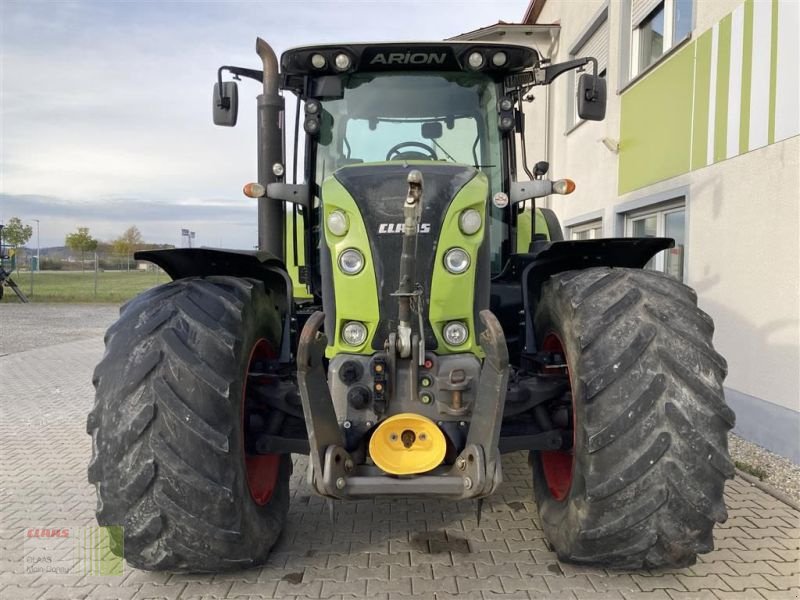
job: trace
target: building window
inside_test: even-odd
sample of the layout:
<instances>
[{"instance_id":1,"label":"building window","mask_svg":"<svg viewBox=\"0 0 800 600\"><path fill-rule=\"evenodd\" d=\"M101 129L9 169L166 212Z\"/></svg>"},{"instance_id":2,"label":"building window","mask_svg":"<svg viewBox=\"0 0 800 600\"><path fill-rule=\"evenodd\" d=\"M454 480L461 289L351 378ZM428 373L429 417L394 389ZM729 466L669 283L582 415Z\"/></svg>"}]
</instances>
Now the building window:
<instances>
[{"instance_id":1,"label":"building window","mask_svg":"<svg viewBox=\"0 0 800 600\"><path fill-rule=\"evenodd\" d=\"M692 31L692 20L693 0L631 0L632 47L631 56L631 71L634 76L642 72L660 59L666 52L686 38Z\"/></svg>"},{"instance_id":2,"label":"building window","mask_svg":"<svg viewBox=\"0 0 800 600\"><path fill-rule=\"evenodd\" d=\"M625 229L627 237L667 237L675 239L675 247L659 253L650 260L645 268L666 273L681 281L685 281L686 230L685 217L685 198L678 198L667 203L626 214L626 222Z\"/></svg>"},{"instance_id":3,"label":"building window","mask_svg":"<svg viewBox=\"0 0 800 600\"><path fill-rule=\"evenodd\" d=\"M578 240L597 239L603 237L602 224L602 220L599 219L569 227L569 240Z\"/></svg>"},{"instance_id":4,"label":"building window","mask_svg":"<svg viewBox=\"0 0 800 600\"><path fill-rule=\"evenodd\" d=\"M594 57L598 62L598 74L602 77L606 77L608 65L609 44L608 8L606 5L592 18L584 31L570 49L569 54L571 59L587 57ZM576 87L577 77L572 70L569 75L569 80L567 120L567 130L571 129L582 121L577 115L577 106Z\"/></svg>"}]
</instances>

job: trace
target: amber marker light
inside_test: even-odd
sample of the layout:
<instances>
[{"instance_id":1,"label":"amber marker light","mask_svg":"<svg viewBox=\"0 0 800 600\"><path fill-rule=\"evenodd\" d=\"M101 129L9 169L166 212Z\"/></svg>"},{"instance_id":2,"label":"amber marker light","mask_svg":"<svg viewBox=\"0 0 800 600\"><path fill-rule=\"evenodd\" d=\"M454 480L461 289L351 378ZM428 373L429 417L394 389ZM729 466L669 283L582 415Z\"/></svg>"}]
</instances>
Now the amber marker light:
<instances>
[{"instance_id":1,"label":"amber marker light","mask_svg":"<svg viewBox=\"0 0 800 600\"><path fill-rule=\"evenodd\" d=\"M576 186L573 180L567 179L563 179L552 182L552 189L554 193L562 195L566 195L571 194L575 190Z\"/></svg>"},{"instance_id":2,"label":"amber marker light","mask_svg":"<svg viewBox=\"0 0 800 600\"><path fill-rule=\"evenodd\" d=\"M266 187L259 183L249 183L244 185L243 190L243 194L251 198L260 198L266 195Z\"/></svg>"}]
</instances>

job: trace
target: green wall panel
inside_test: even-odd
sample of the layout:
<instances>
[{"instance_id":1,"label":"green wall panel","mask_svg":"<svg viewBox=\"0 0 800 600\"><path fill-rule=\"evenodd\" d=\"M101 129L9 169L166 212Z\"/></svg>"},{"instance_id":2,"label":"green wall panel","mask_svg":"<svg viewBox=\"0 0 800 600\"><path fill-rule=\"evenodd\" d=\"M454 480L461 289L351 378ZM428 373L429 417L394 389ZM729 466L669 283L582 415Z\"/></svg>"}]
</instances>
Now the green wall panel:
<instances>
[{"instance_id":1,"label":"green wall panel","mask_svg":"<svg viewBox=\"0 0 800 600\"><path fill-rule=\"evenodd\" d=\"M708 30L698 38L695 47L695 78L694 101L694 116L692 138L691 168L694 170L705 166L707 161L709 116L711 59L712 49L712 31Z\"/></svg>"},{"instance_id":2,"label":"green wall panel","mask_svg":"<svg viewBox=\"0 0 800 600\"><path fill-rule=\"evenodd\" d=\"M727 132L728 96L730 77L730 53L732 18L730 14L724 17L719 23L717 74L715 123L714 162L725 160L727 151Z\"/></svg>"},{"instance_id":3,"label":"green wall panel","mask_svg":"<svg viewBox=\"0 0 800 600\"><path fill-rule=\"evenodd\" d=\"M622 97L620 148L619 194L625 193L688 171L690 166L690 150L692 142L692 86L694 67L694 43L690 43L631 88Z\"/></svg>"}]
</instances>

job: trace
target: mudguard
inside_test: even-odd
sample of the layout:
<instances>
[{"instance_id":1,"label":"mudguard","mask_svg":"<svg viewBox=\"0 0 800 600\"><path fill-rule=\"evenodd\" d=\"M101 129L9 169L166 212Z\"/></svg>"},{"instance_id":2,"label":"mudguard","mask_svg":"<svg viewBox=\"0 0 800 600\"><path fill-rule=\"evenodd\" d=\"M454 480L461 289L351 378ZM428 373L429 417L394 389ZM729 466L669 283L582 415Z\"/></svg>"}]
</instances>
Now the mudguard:
<instances>
[{"instance_id":1,"label":"mudguard","mask_svg":"<svg viewBox=\"0 0 800 600\"><path fill-rule=\"evenodd\" d=\"M542 284L555 274L565 271L599 267L643 268L654 255L663 250L674 247L674 240L670 238L609 238L605 239L544 242L534 242L531 253L513 255L497 280L509 282L521 282L522 300L525 318L525 338L523 344L524 352L531 353L537 351L533 330L533 316L540 296Z\"/></svg>"},{"instance_id":2,"label":"mudguard","mask_svg":"<svg viewBox=\"0 0 800 600\"><path fill-rule=\"evenodd\" d=\"M202 248L184 248L160 250L142 251L134 253L134 259L150 262L160 267L174 280L190 277L201 277L218 275L257 279L263 282L266 288L275 294L276 304L282 316L284 323L280 357L280 362L289 362L291 358L291 349L290 328L293 309L293 288L291 279L282 261L268 252Z\"/></svg>"}]
</instances>

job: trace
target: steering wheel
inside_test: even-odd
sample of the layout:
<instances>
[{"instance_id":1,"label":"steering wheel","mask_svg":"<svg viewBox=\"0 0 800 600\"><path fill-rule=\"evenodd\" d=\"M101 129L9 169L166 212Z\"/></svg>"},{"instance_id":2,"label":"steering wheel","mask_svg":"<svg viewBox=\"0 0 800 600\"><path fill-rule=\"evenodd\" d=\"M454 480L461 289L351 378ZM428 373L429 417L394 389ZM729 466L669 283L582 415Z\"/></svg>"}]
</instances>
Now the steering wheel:
<instances>
[{"instance_id":1,"label":"steering wheel","mask_svg":"<svg viewBox=\"0 0 800 600\"><path fill-rule=\"evenodd\" d=\"M420 142L409 141L397 144L388 151L386 158L387 161L396 160L438 160L437 154L432 147ZM409 151L401 152L400 150L407 147L410 148L418 148L424 150L427 154L421 152Z\"/></svg>"}]
</instances>

